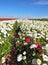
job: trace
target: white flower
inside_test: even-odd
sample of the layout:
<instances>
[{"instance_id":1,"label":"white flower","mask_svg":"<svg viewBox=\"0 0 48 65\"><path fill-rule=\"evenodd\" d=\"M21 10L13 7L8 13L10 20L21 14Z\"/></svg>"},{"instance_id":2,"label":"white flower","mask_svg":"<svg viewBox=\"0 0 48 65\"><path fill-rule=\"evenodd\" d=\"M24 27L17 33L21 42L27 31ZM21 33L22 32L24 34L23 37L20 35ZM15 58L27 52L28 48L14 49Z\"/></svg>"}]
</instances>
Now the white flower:
<instances>
[{"instance_id":1,"label":"white flower","mask_svg":"<svg viewBox=\"0 0 48 65\"><path fill-rule=\"evenodd\" d=\"M36 45L34 44L33 44L29 47L31 48L29 49L36 48Z\"/></svg>"},{"instance_id":2,"label":"white flower","mask_svg":"<svg viewBox=\"0 0 48 65\"><path fill-rule=\"evenodd\" d=\"M48 38L45 39L48 40Z\"/></svg>"},{"instance_id":3,"label":"white flower","mask_svg":"<svg viewBox=\"0 0 48 65\"><path fill-rule=\"evenodd\" d=\"M44 34L42 30L41 33L43 35L45 35L45 32Z\"/></svg>"},{"instance_id":4,"label":"white flower","mask_svg":"<svg viewBox=\"0 0 48 65\"><path fill-rule=\"evenodd\" d=\"M43 54L42 53L43 61L48 61L48 56Z\"/></svg>"},{"instance_id":5,"label":"white flower","mask_svg":"<svg viewBox=\"0 0 48 65\"><path fill-rule=\"evenodd\" d=\"M20 32L17 34L21 36L21 32Z\"/></svg>"},{"instance_id":6,"label":"white flower","mask_svg":"<svg viewBox=\"0 0 48 65\"><path fill-rule=\"evenodd\" d=\"M22 39L25 40L25 38Z\"/></svg>"},{"instance_id":7,"label":"white flower","mask_svg":"<svg viewBox=\"0 0 48 65\"><path fill-rule=\"evenodd\" d=\"M37 59L37 64L40 65L41 65L42 61L39 59Z\"/></svg>"},{"instance_id":8,"label":"white flower","mask_svg":"<svg viewBox=\"0 0 48 65\"><path fill-rule=\"evenodd\" d=\"M5 29L9 31L12 29L8 27L8 28Z\"/></svg>"},{"instance_id":9,"label":"white flower","mask_svg":"<svg viewBox=\"0 0 48 65\"><path fill-rule=\"evenodd\" d=\"M25 52L24 50L23 55L26 55L26 51Z\"/></svg>"},{"instance_id":10,"label":"white flower","mask_svg":"<svg viewBox=\"0 0 48 65\"><path fill-rule=\"evenodd\" d=\"M16 42L19 43L19 40Z\"/></svg>"},{"instance_id":11,"label":"white flower","mask_svg":"<svg viewBox=\"0 0 48 65\"><path fill-rule=\"evenodd\" d=\"M7 33L7 31L4 31L4 35L8 34Z\"/></svg>"},{"instance_id":12,"label":"white flower","mask_svg":"<svg viewBox=\"0 0 48 65\"><path fill-rule=\"evenodd\" d=\"M2 63L6 62L5 61L5 57L2 57Z\"/></svg>"},{"instance_id":13,"label":"white flower","mask_svg":"<svg viewBox=\"0 0 48 65\"><path fill-rule=\"evenodd\" d=\"M6 34L9 36L11 34Z\"/></svg>"},{"instance_id":14,"label":"white flower","mask_svg":"<svg viewBox=\"0 0 48 65\"><path fill-rule=\"evenodd\" d=\"M2 28L1 31L3 34L5 30Z\"/></svg>"},{"instance_id":15,"label":"white flower","mask_svg":"<svg viewBox=\"0 0 48 65\"><path fill-rule=\"evenodd\" d=\"M26 35L32 37L34 35L30 34L28 34Z\"/></svg>"},{"instance_id":16,"label":"white flower","mask_svg":"<svg viewBox=\"0 0 48 65\"><path fill-rule=\"evenodd\" d=\"M4 41L1 42L4 43Z\"/></svg>"},{"instance_id":17,"label":"white flower","mask_svg":"<svg viewBox=\"0 0 48 65\"><path fill-rule=\"evenodd\" d=\"M22 36L20 36L20 39L22 39Z\"/></svg>"},{"instance_id":18,"label":"white flower","mask_svg":"<svg viewBox=\"0 0 48 65\"><path fill-rule=\"evenodd\" d=\"M34 37L37 38L37 33L36 34L35 32Z\"/></svg>"},{"instance_id":19,"label":"white flower","mask_svg":"<svg viewBox=\"0 0 48 65\"><path fill-rule=\"evenodd\" d=\"M46 48L48 48L48 44L46 44Z\"/></svg>"},{"instance_id":20,"label":"white flower","mask_svg":"<svg viewBox=\"0 0 48 65\"><path fill-rule=\"evenodd\" d=\"M45 47L47 55L48 55L48 44L46 44L46 49Z\"/></svg>"},{"instance_id":21,"label":"white flower","mask_svg":"<svg viewBox=\"0 0 48 65\"><path fill-rule=\"evenodd\" d=\"M35 56L37 54L33 52L33 56Z\"/></svg>"},{"instance_id":22,"label":"white flower","mask_svg":"<svg viewBox=\"0 0 48 65\"><path fill-rule=\"evenodd\" d=\"M28 45L28 43L24 42L24 45Z\"/></svg>"},{"instance_id":23,"label":"white flower","mask_svg":"<svg viewBox=\"0 0 48 65\"><path fill-rule=\"evenodd\" d=\"M3 43L1 42L0 42L1 45Z\"/></svg>"},{"instance_id":24,"label":"white flower","mask_svg":"<svg viewBox=\"0 0 48 65\"><path fill-rule=\"evenodd\" d=\"M39 35L43 38L46 38L42 35Z\"/></svg>"},{"instance_id":25,"label":"white flower","mask_svg":"<svg viewBox=\"0 0 48 65\"><path fill-rule=\"evenodd\" d=\"M17 58L18 63L19 62L22 61L22 54L19 54Z\"/></svg>"},{"instance_id":26,"label":"white flower","mask_svg":"<svg viewBox=\"0 0 48 65\"><path fill-rule=\"evenodd\" d=\"M42 46L42 49L45 49L45 46Z\"/></svg>"},{"instance_id":27,"label":"white flower","mask_svg":"<svg viewBox=\"0 0 48 65\"><path fill-rule=\"evenodd\" d=\"M44 65L48 65L45 63L41 64Z\"/></svg>"},{"instance_id":28,"label":"white flower","mask_svg":"<svg viewBox=\"0 0 48 65\"><path fill-rule=\"evenodd\" d=\"M23 60L27 59L26 58L26 56L23 56Z\"/></svg>"},{"instance_id":29,"label":"white flower","mask_svg":"<svg viewBox=\"0 0 48 65\"><path fill-rule=\"evenodd\" d=\"M6 35L3 36L6 37Z\"/></svg>"},{"instance_id":30,"label":"white flower","mask_svg":"<svg viewBox=\"0 0 48 65\"><path fill-rule=\"evenodd\" d=\"M36 34L39 36L42 34L38 33Z\"/></svg>"}]
</instances>

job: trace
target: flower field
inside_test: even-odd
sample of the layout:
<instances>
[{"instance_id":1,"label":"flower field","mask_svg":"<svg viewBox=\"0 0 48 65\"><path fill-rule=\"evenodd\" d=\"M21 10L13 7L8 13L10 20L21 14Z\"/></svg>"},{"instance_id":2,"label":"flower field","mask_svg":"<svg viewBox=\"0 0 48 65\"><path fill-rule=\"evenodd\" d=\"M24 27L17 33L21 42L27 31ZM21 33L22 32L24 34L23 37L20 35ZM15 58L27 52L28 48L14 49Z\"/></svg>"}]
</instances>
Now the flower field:
<instances>
[{"instance_id":1,"label":"flower field","mask_svg":"<svg viewBox=\"0 0 48 65\"><path fill-rule=\"evenodd\" d=\"M8 54L11 43L10 42L11 39L9 38L11 38L10 35L12 32L14 22L7 22L9 23L5 22L7 23L1 22L0 23L0 61L2 57L2 56L6 55L5 56Z\"/></svg>"},{"instance_id":2,"label":"flower field","mask_svg":"<svg viewBox=\"0 0 48 65\"><path fill-rule=\"evenodd\" d=\"M11 52L14 52L12 56L12 54L10 54L12 58L13 56L14 54L15 59L13 59L14 63L15 61L19 63L19 62L23 62L24 65L28 64L29 63L36 65L37 64L38 65L42 65L40 64L44 65L48 65L48 21L40 21L36 20L38 21L34 20L25 20L19 21L17 20L16 22L12 23L13 22L9 23L11 22L7 23L1 23L0 26L0 58L4 58L3 57L8 55L10 51L10 47L15 44L16 44L16 48L18 49L15 49ZM6 61L2 59L2 63L3 63Z\"/></svg>"}]
</instances>

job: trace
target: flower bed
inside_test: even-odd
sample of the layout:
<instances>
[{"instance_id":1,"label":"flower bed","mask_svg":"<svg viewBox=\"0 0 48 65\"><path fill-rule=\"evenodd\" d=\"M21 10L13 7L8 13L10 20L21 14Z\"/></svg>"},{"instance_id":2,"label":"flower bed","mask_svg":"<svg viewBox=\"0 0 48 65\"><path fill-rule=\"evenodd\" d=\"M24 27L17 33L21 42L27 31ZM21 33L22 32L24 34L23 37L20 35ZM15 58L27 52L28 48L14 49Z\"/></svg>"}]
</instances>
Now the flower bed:
<instances>
[{"instance_id":1,"label":"flower bed","mask_svg":"<svg viewBox=\"0 0 48 65\"><path fill-rule=\"evenodd\" d=\"M29 22L31 21L27 22L17 22L17 20L13 26L11 37L11 40L10 37L6 39L8 40L9 39L10 39L11 43L10 41L10 45L8 42L8 41L6 42L9 44L9 49L8 48L9 52L9 55L11 55L9 56L10 60L8 60L9 64L11 59L11 63L13 62L18 64L16 65L20 65L21 62L21 65L24 65L22 64L26 65L30 64L37 65L35 64L39 65L43 64L42 65L46 64L47 65L48 63L48 49L47 51L48 47L48 22L46 21L42 22L44 21L33 21ZM11 50L9 50L12 45L13 47L12 46ZM10 59L10 56L12 57ZM5 61L5 58L4 59Z\"/></svg>"}]
</instances>

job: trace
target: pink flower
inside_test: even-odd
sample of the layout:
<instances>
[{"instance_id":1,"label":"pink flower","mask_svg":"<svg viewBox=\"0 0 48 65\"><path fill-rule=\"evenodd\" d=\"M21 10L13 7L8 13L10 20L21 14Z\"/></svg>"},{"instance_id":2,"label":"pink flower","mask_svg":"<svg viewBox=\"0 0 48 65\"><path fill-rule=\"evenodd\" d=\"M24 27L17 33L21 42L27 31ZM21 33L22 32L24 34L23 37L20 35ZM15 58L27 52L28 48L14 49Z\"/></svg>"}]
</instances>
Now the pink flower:
<instances>
[{"instance_id":1,"label":"pink flower","mask_svg":"<svg viewBox=\"0 0 48 65\"><path fill-rule=\"evenodd\" d=\"M30 43L31 39L30 41L30 38L26 38L25 41L28 43Z\"/></svg>"},{"instance_id":2,"label":"pink flower","mask_svg":"<svg viewBox=\"0 0 48 65\"><path fill-rule=\"evenodd\" d=\"M42 47L38 42L36 45L36 50L38 50L42 49Z\"/></svg>"}]
</instances>

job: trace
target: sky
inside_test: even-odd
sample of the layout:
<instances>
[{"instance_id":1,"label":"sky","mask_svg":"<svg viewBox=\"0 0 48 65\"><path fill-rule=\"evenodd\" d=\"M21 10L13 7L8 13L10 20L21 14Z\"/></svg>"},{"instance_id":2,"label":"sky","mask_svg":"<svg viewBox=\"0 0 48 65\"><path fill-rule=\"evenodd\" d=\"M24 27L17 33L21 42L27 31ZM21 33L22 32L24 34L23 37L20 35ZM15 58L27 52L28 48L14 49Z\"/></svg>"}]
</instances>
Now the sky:
<instances>
[{"instance_id":1,"label":"sky","mask_svg":"<svg viewBox=\"0 0 48 65\"><path fill-rule=\"evenodd\" d=\"M44 17L48 18L48 0L0 0L0 17L9 17L22 18L46 18Z\"/></svg>"}]
</instances>

